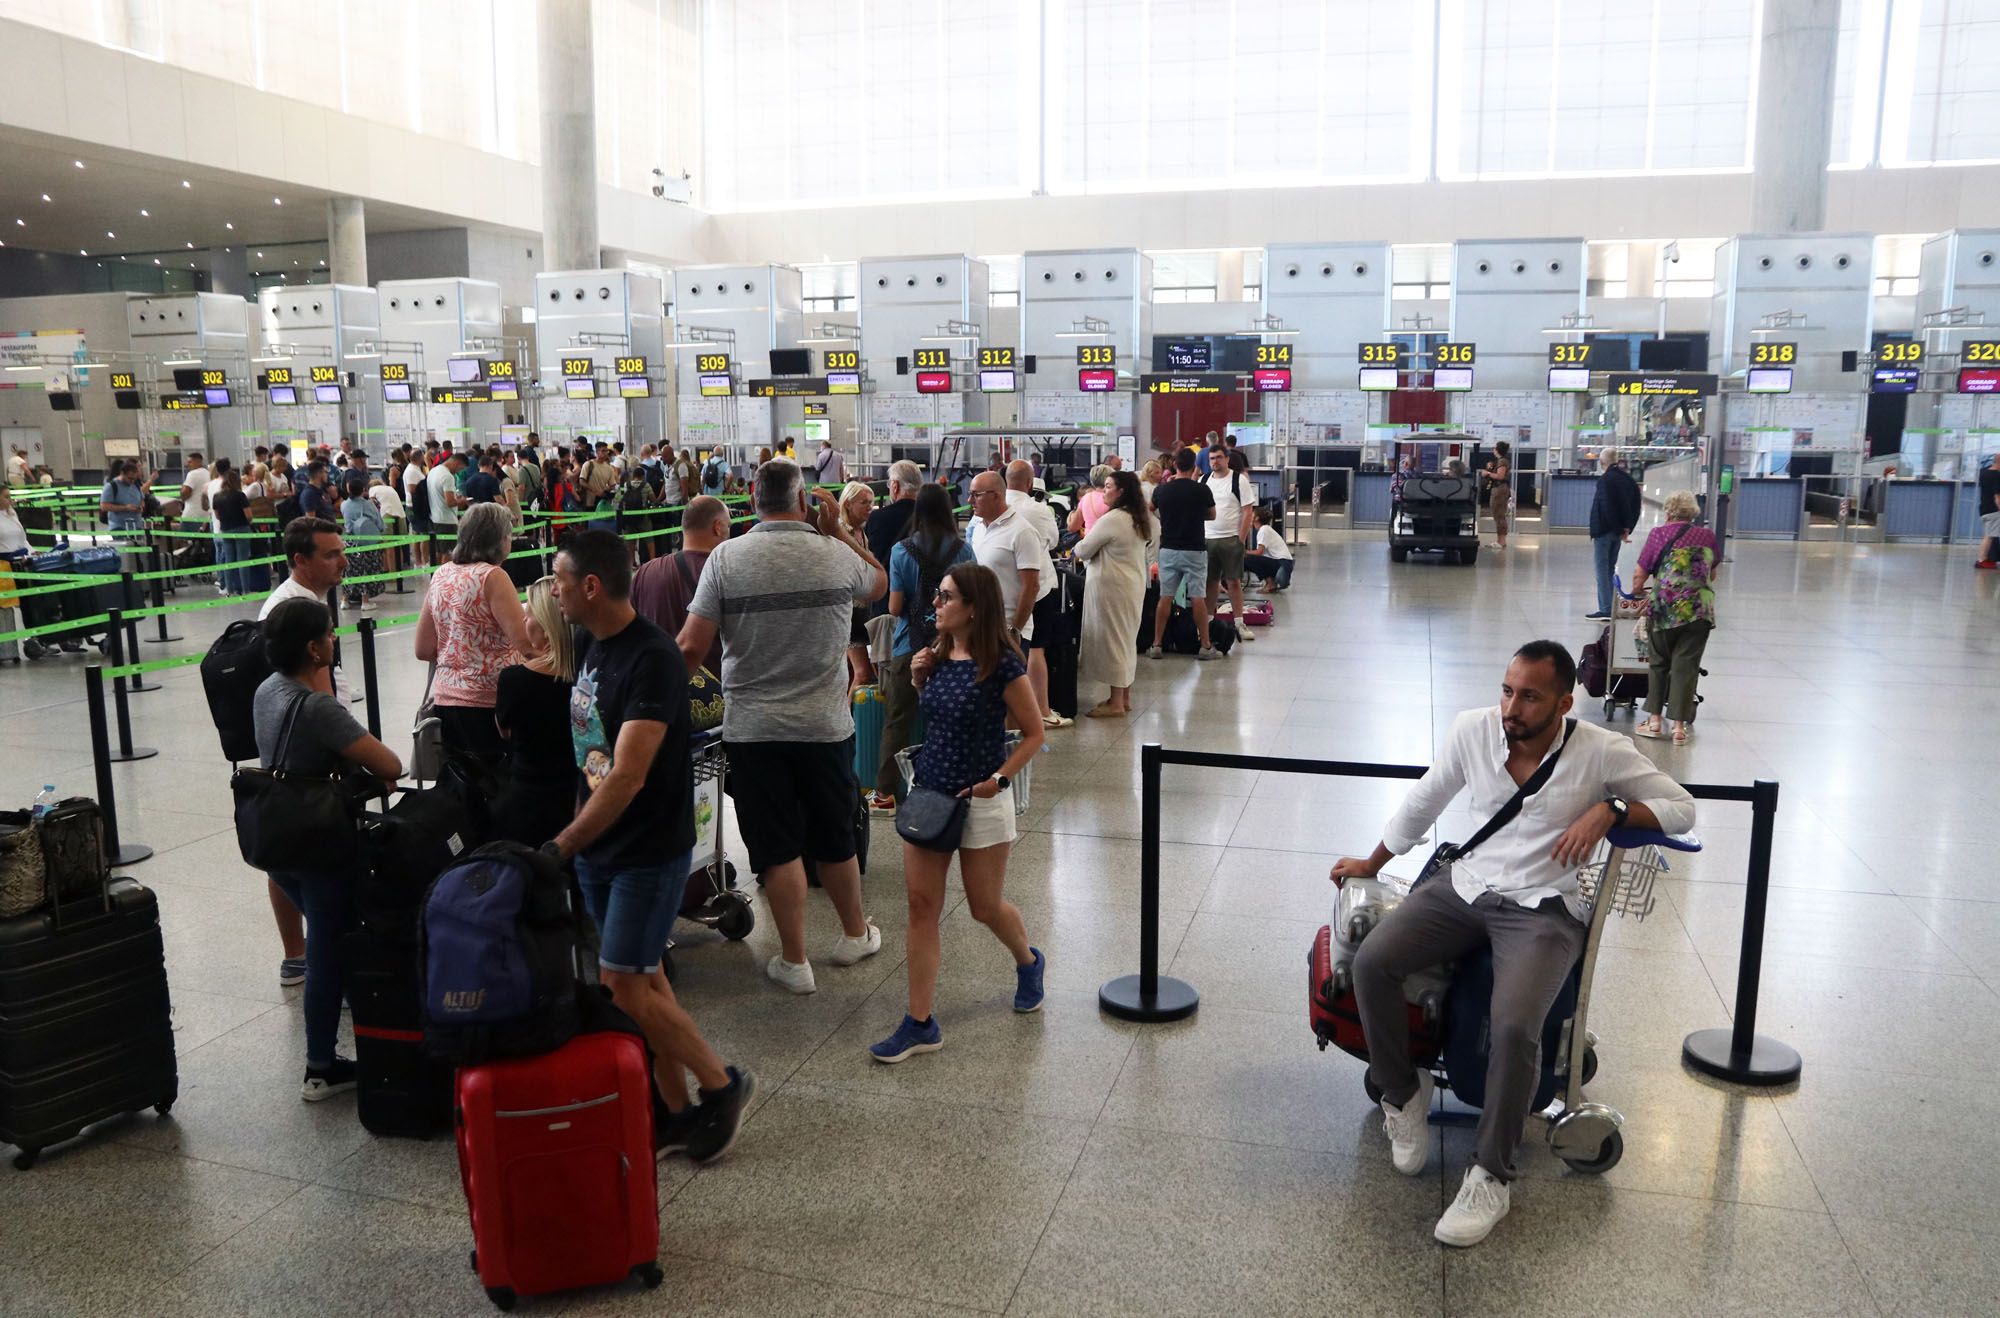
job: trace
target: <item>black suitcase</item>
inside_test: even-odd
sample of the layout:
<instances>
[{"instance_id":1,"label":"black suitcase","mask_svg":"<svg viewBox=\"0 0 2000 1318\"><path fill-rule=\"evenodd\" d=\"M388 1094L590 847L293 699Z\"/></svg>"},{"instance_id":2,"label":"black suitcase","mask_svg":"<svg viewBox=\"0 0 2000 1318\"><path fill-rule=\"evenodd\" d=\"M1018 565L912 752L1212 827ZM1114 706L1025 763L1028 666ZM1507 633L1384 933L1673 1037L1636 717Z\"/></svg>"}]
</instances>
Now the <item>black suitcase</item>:
<instances>
[{"instance_id":1,"label":"black suitcase","mask_svg":"<svg viewBox=\"0 0 2000 1318\"><path fill-rule=\"evenodd\" d=\"M357 883L357 913L361 919L386 929L415 929L428 887L449 866L481 844L463 795L447 787L405 790L384 813L366 815L362 826L365 867Z\"/></svg>"},{"instance_id":2,"label":"black suitcase","mask_svg":"<svg viewBox=\"0 0 2000 1318\"><path fill-rule=\"evenodd\" d=\"M15 1165L25 1171L46 1147L74 1138L93 1123L151 1106L165 1116L179 1093L170 1002L155 894L122 877L87 899L0 921L0 1142L19 1147Z\"/></svg>"},{"instance_id":3,"label":"black suitcase","mask_svg":"<svg viewBox=\"0 0 2000 1318\"><path fill-rule=\"evenodd\" d=\"M454 1069L427 1056L423 1043L420 978L420 946L414 924L392 926L364 924L347 936L348 994L353 1023L357 1071L357 1112L363 1127L380 1136L427 1138L451 1130Z\"/></svg>"}]
</instances>

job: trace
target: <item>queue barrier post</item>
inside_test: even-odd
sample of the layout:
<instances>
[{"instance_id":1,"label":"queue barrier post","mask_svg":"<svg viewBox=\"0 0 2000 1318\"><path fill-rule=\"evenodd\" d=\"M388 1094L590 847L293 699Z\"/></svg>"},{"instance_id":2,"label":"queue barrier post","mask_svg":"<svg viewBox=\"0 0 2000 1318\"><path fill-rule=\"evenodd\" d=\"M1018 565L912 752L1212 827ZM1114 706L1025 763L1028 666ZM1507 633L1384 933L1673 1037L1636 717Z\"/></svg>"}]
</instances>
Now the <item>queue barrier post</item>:
<instances>
[{"instance_id":1,"label":"queue barrier post","mask_svg":"<svg viewBox=\"0 0 2000 1318\"><path fill-rule=\"evenodd\" d=\"M1184 981L1159 976L1159 914L1162 746L1150 741L1142 747L1141 937L1139 974L1111 979L1100 988L1100 1008L1117 1018L1143 1023L1160 1023L1183 1019L1197 1011L1200 994Z\"/></svg>"},{"instance_id":2,"label":"queue barrier post","mask_svg":"<svg viewBox=\"0 0 2000 1318\"><path fill-rule=\"evenodd\" d=\"M371 736L381 738L381 720L375 637L377 623L374 618L363 617L358 624L362 662L366 725Z\"/></svg>"},{"instance_id":3,"label":"queue barrier post","mask_svg":"<svg viewBox=\"0 0 2000 1318\"><path fill-rule=\"evenodd\" d=\"M1796 1050L1777 1040L1756 1034L1756 1018L1761 975L1761 961L1779 784L1762 778L1753 784L1751 803L1753 815L1743 931L1740 945L1735 1008L1731 1027L1703 1029L1690 1033L1683 1042L1683 1058L1690 1067L1716 1078L1744 1085L1773 1086L1794 1082L1802 1071L1802 1058Z\"/></svg>"},{"instance_id":4,"label":"queue barrier post","mask_svg":"<svg viewBox=\"0 0 2000 1318\"><path fill-rule=\"evenodd\" d=\"M151 606L161 612L156 612L156 635L146 638L148 643L168 643L180 640L181 636L169 634L167 615L164 611L165 601L165 578L160 575L153 575L151 585ZM154 573L162 573L165 569L165 555L158 541L154 540L150 546Z\"/></svg>"},{"instance_id":5,"label":"queue barrier post","mask_svg":"<svg viewBox=\"0 0 2000 1318\"><path fill-rule=\"evenodd\" d=\"M139 651L136 621L128 614L143 603L131 570L121 572L121 603L124 614L122 648L127 659L136 663ZM126 682L126 692L141 693L162 689L159 681L147 682L142 674L133 674Z\"/></svg>"},{"instance_id":6,"label":"queue barrier post","mask_svg":"<svg viewBox=\"0 0 2000 1318\"><path fill-rule=\"evenodd\" d=\"M109 609L108 651L114 670L118 673L113 684L113 697L118 736L118 748L104 752L111 761L124 762L146 759L159 754L156 748L133 745L127 691L127 676L121 671L127 662L124 639L125 625L121 609Z\"/></svg>"},{"instance_id":7,"label":"queue barrier post","mask_svg":"<svg viewBox=\"0 0 2000 1318\"><path fill-rule=\"evenodd\" d=\"M115 785L110 766L113 759L109 752L102 665L90 664L85 668L87 707L90 732L93 743L97 800L103 827L103 856L107 865L113 867L129 866L150 858L154 853L152 848L139 844L126 844L121 840L115 800Z\"/></svg>"}]
</instances>

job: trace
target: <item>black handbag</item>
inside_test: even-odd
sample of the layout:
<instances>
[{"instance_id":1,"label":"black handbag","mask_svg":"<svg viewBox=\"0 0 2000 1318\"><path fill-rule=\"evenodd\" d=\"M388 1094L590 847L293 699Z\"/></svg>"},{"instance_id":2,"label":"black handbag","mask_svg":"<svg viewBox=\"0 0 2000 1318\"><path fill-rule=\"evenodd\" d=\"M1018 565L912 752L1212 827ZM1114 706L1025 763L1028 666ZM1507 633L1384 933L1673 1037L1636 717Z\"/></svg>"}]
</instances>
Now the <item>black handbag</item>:
<instances>
[{"instance_id":1,"label":"black handbag","mask_svg":"<svg viewBox=\"0 0 2000 1318\"><path fill-rule=\"evenodd\" d=\"M316 775L246 766L235 769L231 779L237 837L244 862L264 871L297 866L318 870L339 869L359 851L359 834L354 816L352 795L342 774ZM283 764L299 711L309 693L300 693L287 708L274 759Z\"/></svg>"},{"instance_id":2,"label":"black handbag","mask_svg":"<svg viewBox=\"0 0 2000 1318\"><path fill-rule=\"evenodd\" d=\"M948 853L958 850L969 810L969 800L928 787L914 785L896 811L895 828L902 839L927 850Z\"/></svg>"},{"instance_id":3,"label":"black handbag","mask_svg":"<svg viewBox=\"0 0 2000 1318\"><path fill-rule=\"evenodd\" d=\"M1449 879L1453 863L1469 854L1518 815L1526 800L1541 789L1551 778L1562 753L1567 747L1577 725L1576 718L1566 718L1563 741L1556 749L1475 834L1464 844L1441 843L1427 860L1412 888L1436 878Z\"/></svg>"}]
</instances>

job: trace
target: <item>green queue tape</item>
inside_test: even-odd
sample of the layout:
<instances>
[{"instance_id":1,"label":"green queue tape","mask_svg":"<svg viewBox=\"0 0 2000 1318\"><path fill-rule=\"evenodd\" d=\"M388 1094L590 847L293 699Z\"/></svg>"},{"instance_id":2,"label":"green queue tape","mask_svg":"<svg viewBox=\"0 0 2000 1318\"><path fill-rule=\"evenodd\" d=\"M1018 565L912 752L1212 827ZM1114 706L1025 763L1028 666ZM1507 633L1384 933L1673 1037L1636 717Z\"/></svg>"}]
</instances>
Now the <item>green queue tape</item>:
<instances>
[{"instance_id":1,"label":"green queue tape","mask_svg":"<svg viewBox=\"0 0 2000 1318\"><path fill-rule=\"evenodd\" d=\"M71 620L67 619L59 622L0 634L0 643L36 638L44 635L86 629L109 623L109 617L108 613Z\"/></svg>"},{"instance_id":2,"label":"green queue tape","mask_svg":"<svg viewBox=\"0 0 2000 1318\"><path fill-rule=\"evenodd\" d=\"M206 656L203 652L169 658L132 663L104 670L103 677L108 681L124 677L133 677L143 674L199 664Z\"/></svg>"}]
</instances>

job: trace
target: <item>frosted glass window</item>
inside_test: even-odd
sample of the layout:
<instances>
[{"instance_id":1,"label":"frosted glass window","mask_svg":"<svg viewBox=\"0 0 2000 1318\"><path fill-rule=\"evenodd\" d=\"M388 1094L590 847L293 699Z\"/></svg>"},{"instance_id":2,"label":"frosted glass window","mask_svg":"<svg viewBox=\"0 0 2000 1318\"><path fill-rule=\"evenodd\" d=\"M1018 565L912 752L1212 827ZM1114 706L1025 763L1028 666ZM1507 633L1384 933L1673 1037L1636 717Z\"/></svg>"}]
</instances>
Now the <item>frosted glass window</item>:
<instances>
[{"instance_id":1,"label":"frosted glass window","mask_svg":"<svg viewBox=\"0 0 2000 1318\"><path fill-rule=\"evenodd\" d=\"M1891 70L1891 91L1908 86L1907 130L1897 151L1885 132L1884 163L1966 162L2000 159L2000 0L1902 0L1894 6L1893 22L1900 26L1914 25L1913 40L1907 32L1891 35L1891 60L1909 65L1906 80Z\"/></svg>"},{"instance_id":2,"label":"frosted glass window","mask_svg":"<svg viewBox=\"0 0 2000 1318\"><path fill-rule=\"evenodd\" d=\"M257 9L258 62L263 90L336 110L340 104L339 25L337 7L318 0L260 0Z\"/></svg>"}]
</instances>

